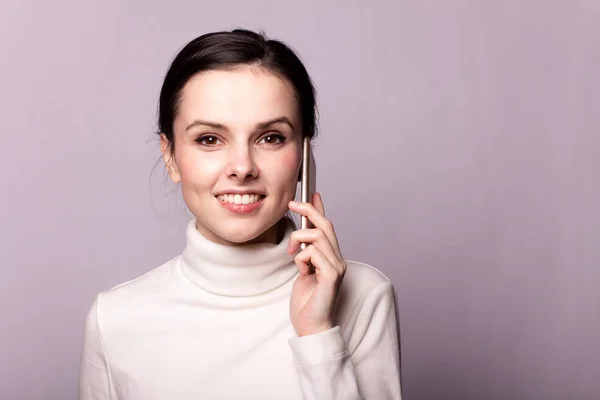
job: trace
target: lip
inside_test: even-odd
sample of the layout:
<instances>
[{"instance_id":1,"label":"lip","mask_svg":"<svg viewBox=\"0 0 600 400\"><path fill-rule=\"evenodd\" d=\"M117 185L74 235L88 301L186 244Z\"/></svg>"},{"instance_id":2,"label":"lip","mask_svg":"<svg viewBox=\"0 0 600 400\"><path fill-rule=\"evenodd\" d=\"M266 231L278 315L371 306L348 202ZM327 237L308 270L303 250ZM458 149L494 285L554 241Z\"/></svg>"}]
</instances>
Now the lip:
<instances>
[{"instance_id":1,"label":"lip","mask_svg":"<svg viewBox=\"0 0 600 400\"><path fill-rule=\"evenodd\" d=\"M228 190L222 190L215 193L214 195L217 196L225 194L241 194L239 195L248 194L256 194L264 196L266 196L265 192L260 190L246 189L230 189Z\"/></svg>"},{"instance_id":2,"label":"lip","mask_svg":"<svg viewBox=\"0 0 600 400\"><path fill-rule=\"evenodd\" d=\"M264 201L265 197L260 198L259 200L253 203L249 204L235 204L220 200L216 196L215 198L221 205L226 210L235 214L250 214L256 212L262 205ZM230 194L248 194L252 193L257 195L259 193L255 192L237 193L233 192L224 192L223 194L227 193Z\"/></svg>"}]
</instances>

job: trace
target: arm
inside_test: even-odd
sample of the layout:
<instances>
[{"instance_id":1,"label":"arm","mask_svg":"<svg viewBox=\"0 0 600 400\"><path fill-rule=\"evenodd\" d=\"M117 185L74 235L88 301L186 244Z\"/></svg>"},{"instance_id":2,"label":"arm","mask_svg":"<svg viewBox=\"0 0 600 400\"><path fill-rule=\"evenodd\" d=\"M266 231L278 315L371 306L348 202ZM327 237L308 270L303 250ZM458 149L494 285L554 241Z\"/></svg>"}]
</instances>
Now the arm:
<instances>
[{"instance_id":1,"label":"arm","mask_svg":"<svg viewBox=\"0 0 600 400\"><path fill-rule=\"evenodd\" d=\"M90 310L86 319L83 348L80 368L79 389L79 400L107 400L116 399L112 385L106 352L98 322L98 297Z\"/></svg>"},{"instance_id":2,"label":"arm","mask_svg":"<svg viewBox=\"0 0 600 400\"><path fill-rule=\"evenodd\" d=\"M296 364L303 393L307 400L325 399L330 400L401 400L400 355L394 286L388 282L374 289L360 306L360 310L348 344L344 340L339 326L319 334L293 338L289 340Z\"/></svg>"}]
</instances>

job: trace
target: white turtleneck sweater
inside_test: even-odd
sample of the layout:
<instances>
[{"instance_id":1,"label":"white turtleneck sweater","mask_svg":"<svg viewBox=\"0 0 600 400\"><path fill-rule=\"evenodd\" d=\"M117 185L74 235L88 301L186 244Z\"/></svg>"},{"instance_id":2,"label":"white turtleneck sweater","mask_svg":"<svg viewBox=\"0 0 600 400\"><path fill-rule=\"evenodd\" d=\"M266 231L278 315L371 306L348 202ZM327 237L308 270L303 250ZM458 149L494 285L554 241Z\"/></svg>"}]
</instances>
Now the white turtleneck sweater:
<instances>
[{"instance_id":1,"label":"white turtleneck sweater","mask_svg":"<svg viewBox=\"0 0 600 400\"><path fill-rule=\"evenodd\" d=\"M80 377L79 400L203 400L208 399L313 400L344 399L384 400L401 399L399 343L394 289L390 280L372 266L350 261L338 295L333 329L317 334L298 338L289 317L289 304L292 285L298 275L298 268L286 250L293 227L288 225L284 239L278 244L264 243L238 247L221 245L208 240L197 231L194 220L186 227L187 245L182 254L136 279L99 294L90 310L86 323Z\"/></svg>"}]
</instances>

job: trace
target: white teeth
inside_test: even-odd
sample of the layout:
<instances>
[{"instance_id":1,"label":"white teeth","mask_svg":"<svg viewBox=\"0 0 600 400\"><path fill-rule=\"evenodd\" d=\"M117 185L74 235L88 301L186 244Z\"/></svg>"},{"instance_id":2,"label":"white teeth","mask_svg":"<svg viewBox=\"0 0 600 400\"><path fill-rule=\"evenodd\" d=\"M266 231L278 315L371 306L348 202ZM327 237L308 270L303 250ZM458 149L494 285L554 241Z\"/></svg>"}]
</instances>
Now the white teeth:
<instances>
[{"instance_id":1,"label":"white teeth","mask_svg":"<svg viewBox=\"0 0 600 400\"><path fill-rule=\"evenodd\" d=\"M243 205L251 204L260 200L261 196L257 194L246 194L242 195L238 194L224 194L216 196L219 200L235 204L245 204Z\"/></svg>"}]
</instances>

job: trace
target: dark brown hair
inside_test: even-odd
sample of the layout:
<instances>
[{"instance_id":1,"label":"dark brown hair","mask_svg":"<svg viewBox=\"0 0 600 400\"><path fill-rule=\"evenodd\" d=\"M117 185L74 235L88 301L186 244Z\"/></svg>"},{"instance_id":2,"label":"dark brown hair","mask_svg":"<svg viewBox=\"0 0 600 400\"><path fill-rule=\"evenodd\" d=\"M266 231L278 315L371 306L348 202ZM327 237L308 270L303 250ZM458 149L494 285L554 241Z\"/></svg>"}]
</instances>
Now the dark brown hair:
<instances>
[{"instance_id":1,"label":"dark brown hair","mask_svg":"<svg viewBox=\"0 0 600 400\"><path fill-rule=\"evenodd\" d=\"M257 66L290 82L294 89L302 121L302 135L312 138L317 135L317 111L315 97L315 89L306 69L294 51L281 41L268 39L264 34L242 29L230 31L207 33L193 40L183 47L173 60L164 79L160 94L158 116L158 133L166 136L172 151L174 152L173 123L177 115L183 86L195 75L204 71L232 69L246 65Z\"/></svg>"}]
</instances>

